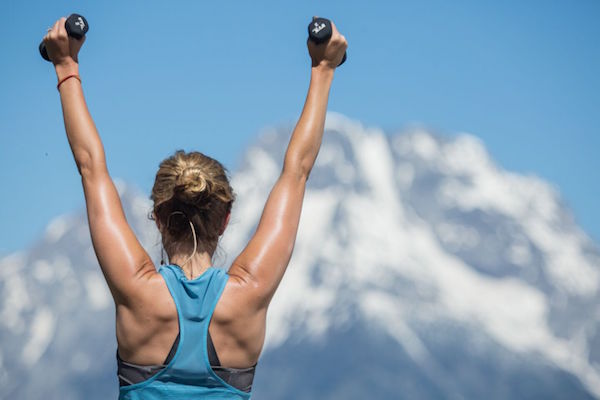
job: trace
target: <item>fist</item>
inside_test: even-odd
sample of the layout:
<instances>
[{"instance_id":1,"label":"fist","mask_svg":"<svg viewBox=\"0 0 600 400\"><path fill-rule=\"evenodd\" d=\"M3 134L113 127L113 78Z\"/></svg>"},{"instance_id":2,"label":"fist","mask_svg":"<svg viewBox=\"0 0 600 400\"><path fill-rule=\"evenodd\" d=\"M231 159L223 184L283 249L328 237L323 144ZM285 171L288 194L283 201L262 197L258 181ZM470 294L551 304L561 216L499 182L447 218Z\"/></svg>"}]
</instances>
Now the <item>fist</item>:
<instances>
[{"instance_id":1,"label":"fist","mask_svg":"<svg viewBox=\"0 0 600 400\"><path fill-rule=\"evenodd\" d=\"M310 40L307 43L309 53L312 60L312 67L321 66L329 67L333 69L337 67L341 62L348 46L347 42L344 36L339 33L333 21L331 21L332 34L330 39L326 42L319 44L317 44Z\"/></svg>"},{"instance_id":2,"label":"fist","mask_svg":"<svg viewBox=\"0 0 600 400\"><path fill-rule=\"evenodd\" d=\"M85 35L81 39L77 39L68 36L65 26L66 18L62 17L52 26L54 27L48 29L48 33L44 36L43 40L47 50L48 56L55 66L72 62L78 63L78 53L85 40Z\"/></svg>"}]
</instances>

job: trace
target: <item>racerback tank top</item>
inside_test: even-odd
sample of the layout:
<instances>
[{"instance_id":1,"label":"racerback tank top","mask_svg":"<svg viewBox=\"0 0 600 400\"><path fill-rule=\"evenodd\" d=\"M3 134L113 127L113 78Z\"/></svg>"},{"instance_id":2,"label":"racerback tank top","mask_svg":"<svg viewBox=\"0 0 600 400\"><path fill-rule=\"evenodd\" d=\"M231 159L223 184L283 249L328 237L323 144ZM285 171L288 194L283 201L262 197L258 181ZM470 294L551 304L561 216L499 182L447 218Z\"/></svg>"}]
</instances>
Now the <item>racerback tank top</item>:
<instances>
[{"instance_id":1,"label":"racerback tank top","mask_svg":"<svg viewBox=\"0 0 600 400\"><path fill-rule=\"evenodd\" d=\"M150 400L202 398L208 400L218 399L249 400L252 394L244 392L228 384L213 371L210 365L206 345L209 324L214 310L229 277L225 271L211 267L195 279L189 281L180 268L174 265L160 266L159 272L163 277L177 308L180 340L174 356L165 368L145 381L119 388L119 400Z\"/></svg>"}]
</instances>

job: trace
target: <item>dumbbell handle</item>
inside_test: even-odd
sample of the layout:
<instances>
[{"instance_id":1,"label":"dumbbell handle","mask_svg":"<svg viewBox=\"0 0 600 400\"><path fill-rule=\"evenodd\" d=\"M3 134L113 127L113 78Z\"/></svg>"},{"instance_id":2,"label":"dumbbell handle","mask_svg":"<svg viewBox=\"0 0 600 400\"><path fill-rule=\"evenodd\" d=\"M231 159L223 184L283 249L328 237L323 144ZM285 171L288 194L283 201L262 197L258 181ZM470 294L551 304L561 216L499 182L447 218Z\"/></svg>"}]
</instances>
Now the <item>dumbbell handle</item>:
<instances>
[{"instance_id":1,"label":"dumbbell handle","mask_svg":"<svg viewBox=\"0 0 600 400\"><path fill-rule=\"evenodd\" d=\"M316 44L320 44L326 42L331 38L332 34L332 28L331 21L325 18L314 18L308 26L309 40L313 41ZM344 55L339 65L338 66L342 65L346 60L348 55L345 52Z\"/></svg>"},{"instance_id":2,"label":"dumbbell handle","mask_svg":"<svg viewBox=\"0 0 600 400\"><path fill-rule=\"evenodd\" d=\"M68 35L76 39L81 39L87 32L89 28L87 21L84 17L78 14L72 14L65 20L65 27ZM48 56L46 46L44 42L42 41L39 46L39 50L41 57L48 61L51 61Z\"/></svg>"}]
</instances>

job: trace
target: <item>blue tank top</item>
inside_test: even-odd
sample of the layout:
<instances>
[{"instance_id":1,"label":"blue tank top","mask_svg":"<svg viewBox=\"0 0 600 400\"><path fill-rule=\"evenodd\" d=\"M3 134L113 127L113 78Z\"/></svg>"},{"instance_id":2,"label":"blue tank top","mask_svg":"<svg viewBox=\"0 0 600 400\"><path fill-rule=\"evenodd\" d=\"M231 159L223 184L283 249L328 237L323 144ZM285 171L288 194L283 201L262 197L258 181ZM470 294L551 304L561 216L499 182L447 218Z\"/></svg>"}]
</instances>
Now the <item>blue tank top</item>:
<instances>
[{"instance_id":1,"label":"blue tank top","mask_svg":"<svg viewBox=\"0 0 600 400\"><path fill-rule=\"evenodd\" d=\"M229 278L228 274L220 269L210 267L201 276L189 281L179 267L172 265L160 266L159 272L164 279L177 308L180 338L178 347L174 356L165 368L145 381L131 385L120 387L119 400L152 400L201 398L207 400L227 399L240 400L250 400L251 393L244 392L230 385L220 378L211 368L206 347L208 328L213 312Z\"/></svg>"}]
</instances>

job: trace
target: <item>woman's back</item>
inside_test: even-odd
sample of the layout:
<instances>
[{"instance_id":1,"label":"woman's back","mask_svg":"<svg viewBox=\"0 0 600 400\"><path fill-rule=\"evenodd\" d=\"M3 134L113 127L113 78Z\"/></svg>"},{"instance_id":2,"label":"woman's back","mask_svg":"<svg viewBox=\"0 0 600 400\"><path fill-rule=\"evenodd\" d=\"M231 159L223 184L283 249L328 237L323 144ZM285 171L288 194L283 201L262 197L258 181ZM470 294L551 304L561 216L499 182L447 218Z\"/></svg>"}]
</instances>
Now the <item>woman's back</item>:
<instances>
[{"instance_id":1,"label":"woman's back","mask_svg":"<svg viewBox=\"0 0 600 400\"><path fill-rule=\"evenodd\" d=\"M198 344L207 342L209 325L216 305L228 281L228 276L224 271L210 267L198 277L190 281L176 265L167 265L160 268L159 273L163 278L174 302L177 314L178 332L175 350L170 361L163 367L148 376L142 381L121 386L120 391L120 399L163 399L173 395L200 396L207 398L249 399L250 395L241 388L237 388L223 380L210 366L208 347Z\"/></svg>"},{"instance_id":2,"label":"woman's back","mask_svg":"<svg viewBox=\"0 0 600 400\"><path fill-rule=\"evenodd\" d=\"M116 326L119 354L124 360L141 365L157 365L163 363L179 333L178 314L175 302L163 276L159 271L147 277L146 289L139 291L143 295L132 303L137 306L133 309L117 306L117 317ZM209 331L217 354L222 365L233 368L244 368L256 364L264 342L265 332L266 313L244 313L244 307L236 299L242 289L235 278L227 280L223 292L216 303L209 327ZM193 279L199 279L208 269Z\"/></svg>"}]
</instances>

